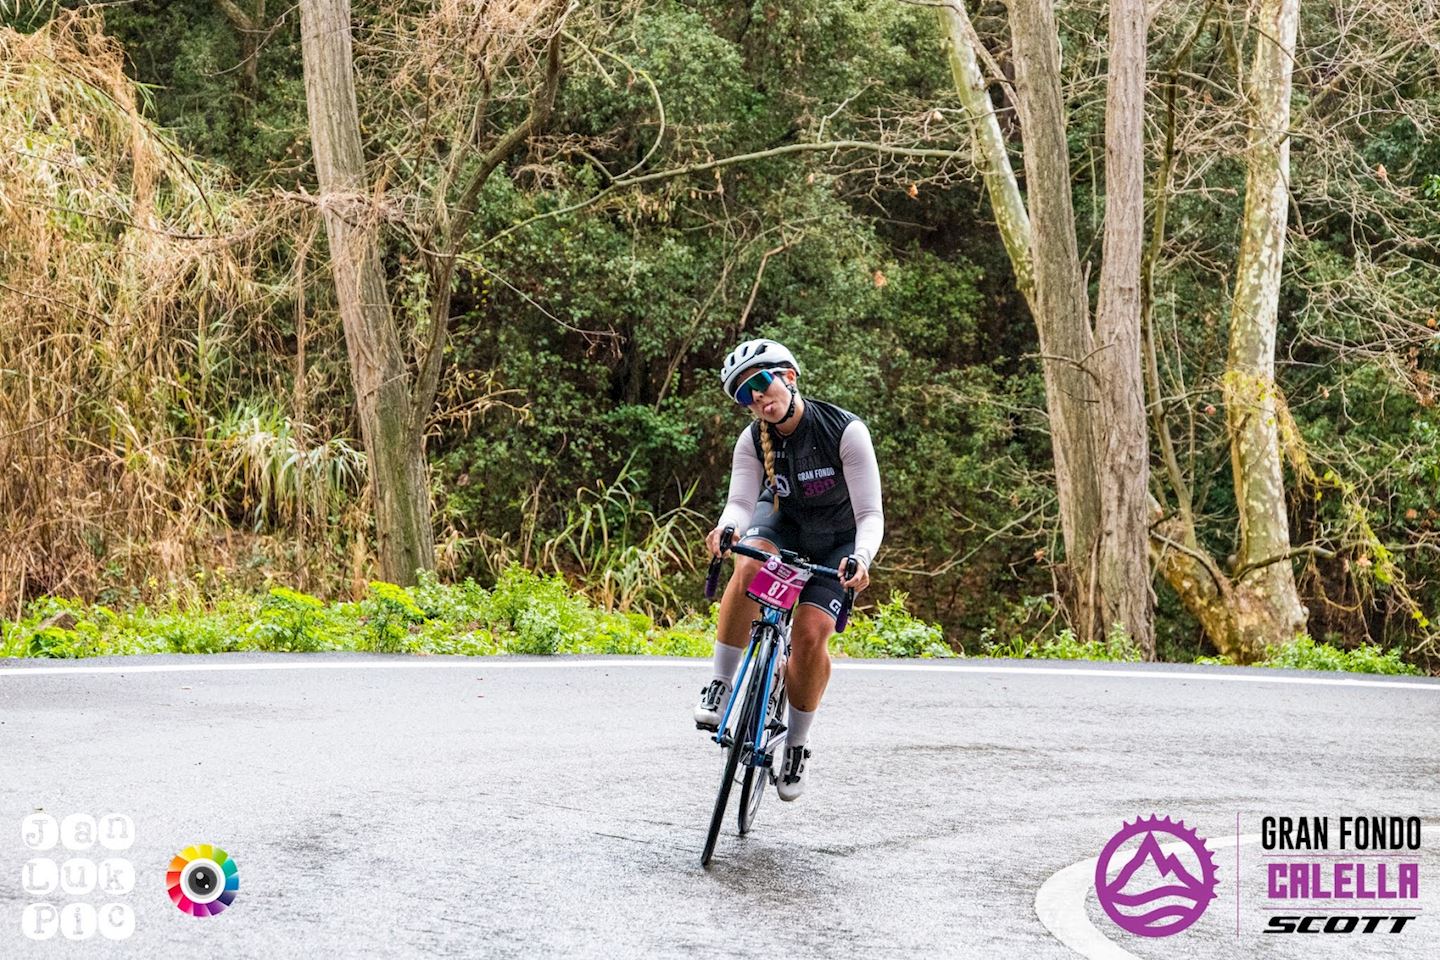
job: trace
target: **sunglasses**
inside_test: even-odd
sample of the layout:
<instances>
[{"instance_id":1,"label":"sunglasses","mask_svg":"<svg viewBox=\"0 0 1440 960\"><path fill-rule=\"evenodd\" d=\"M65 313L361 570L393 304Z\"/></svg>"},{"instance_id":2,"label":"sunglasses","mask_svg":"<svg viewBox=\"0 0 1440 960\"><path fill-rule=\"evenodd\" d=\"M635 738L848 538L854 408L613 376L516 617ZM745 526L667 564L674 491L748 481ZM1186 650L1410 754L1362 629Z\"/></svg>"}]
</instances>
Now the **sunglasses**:
<instances>
[{"instance_id":1,"label":"sunglasses","mask_svg":"<svg viewBox=\"0 0 1440 960\"><path fill-rule=\"evenodd\" d=\"M747 407L751 404L755 393L762 393L769 388L772 382L780 377L781 370L759 371L743 382L737 390L735 396L736 402L742 406Z\"/></svg>"}]
</instances>

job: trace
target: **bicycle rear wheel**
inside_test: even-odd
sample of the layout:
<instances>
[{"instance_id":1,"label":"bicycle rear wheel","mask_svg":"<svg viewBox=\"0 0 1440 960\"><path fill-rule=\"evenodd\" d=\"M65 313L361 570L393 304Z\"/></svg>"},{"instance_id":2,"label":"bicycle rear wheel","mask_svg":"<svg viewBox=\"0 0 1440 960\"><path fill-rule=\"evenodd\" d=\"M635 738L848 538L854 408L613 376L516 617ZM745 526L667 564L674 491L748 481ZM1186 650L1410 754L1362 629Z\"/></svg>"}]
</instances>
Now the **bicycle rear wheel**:
<instances>
[{"instance_id":1,"label":"bicycle rear wheel","mask_svg":"<svg viewBox=\"0 0 1440 960\"><path fill-rule=\"evenodd\" d=\"M750 726L758 694L755 681L761 674L760 669L754 669L739 714L739 720L732 729L731 742L727 749L724 771L714 806L701 861L701 866L707 866L711 860L721 827L738 766L742 753L747 747Z\"/></svg>"}]
</instances>

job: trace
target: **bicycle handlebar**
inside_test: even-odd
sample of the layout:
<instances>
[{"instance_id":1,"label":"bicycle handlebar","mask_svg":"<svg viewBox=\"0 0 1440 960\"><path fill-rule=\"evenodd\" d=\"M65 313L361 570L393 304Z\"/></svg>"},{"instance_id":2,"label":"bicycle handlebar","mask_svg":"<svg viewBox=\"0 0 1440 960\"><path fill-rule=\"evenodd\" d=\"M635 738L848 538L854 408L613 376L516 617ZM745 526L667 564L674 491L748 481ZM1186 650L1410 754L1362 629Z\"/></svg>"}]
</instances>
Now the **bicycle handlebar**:
<instances>
[{"instance_id":1,"label":"bicycle handlebar","mask_svg":"<svg viewBox=\"0 0 1440 960\"><path fill-rule=\"evenodd\" d=\"M705 596L709 599L713 599L725 552L732 552L764 563L777 555L739 543L731 543L734 527L726 527L722 532L720 546L722 555L712 560L706 579ZM847 558L843 575L839 569L813 563L793 552L781 548L777 556L785 562L843 583L844 577L853 576L856 571L857 561L852 557ZM853 605L855 589L846 587L841 609L837 614L835 629L837 633L843 632L848 622L848 617Z\"/></svg>"}]
</instances>

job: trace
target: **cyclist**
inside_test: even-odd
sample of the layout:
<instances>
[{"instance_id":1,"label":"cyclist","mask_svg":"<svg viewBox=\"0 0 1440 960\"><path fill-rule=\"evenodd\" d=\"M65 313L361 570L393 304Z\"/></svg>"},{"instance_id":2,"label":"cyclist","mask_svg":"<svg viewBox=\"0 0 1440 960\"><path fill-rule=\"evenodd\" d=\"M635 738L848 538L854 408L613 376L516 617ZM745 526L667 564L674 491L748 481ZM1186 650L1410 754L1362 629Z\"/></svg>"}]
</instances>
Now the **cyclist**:
<instances>
[{"instance_id":1,"label":"cyclist","mask_svg":"<svg viewBox=\"0 0 1440 960\"><path fill-rule=\"evenodd\" d=\"M781 547L843 572L847 557L856 559L856 572L841 585L828 578L813 577L801 592L792 620L791 651L785 674L789 703L785 744L773 773L781 800L792 801L803 792L809 732L831 672L828 646L846 587L862 590L869 584L868 570L883 538L884 525L879 472L869 431L856 415L828 402L802 397L795 385L801 369L791 351L771 339L754 339L741 344L725 359L720 377L724 393L754 416L734 447L728 502L705 543L712 556L719 556L722 530L734 526L741 542L774 553ZM744 591L760 566L756 560L736 556L736 568L721 599L712 678L693 713L698 727L716 729L733 689L733 678L747 648L750 623L759 617L759 607Z\"/></svg>"}]
</instances>

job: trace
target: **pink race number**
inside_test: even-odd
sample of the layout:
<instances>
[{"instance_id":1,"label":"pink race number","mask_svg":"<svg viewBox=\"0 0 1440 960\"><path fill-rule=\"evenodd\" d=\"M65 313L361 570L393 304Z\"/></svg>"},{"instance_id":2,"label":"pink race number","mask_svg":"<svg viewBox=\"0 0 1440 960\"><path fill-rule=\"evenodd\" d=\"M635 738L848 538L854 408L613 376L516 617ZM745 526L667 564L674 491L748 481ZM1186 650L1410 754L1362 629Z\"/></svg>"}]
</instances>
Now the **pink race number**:
<instances>
[{"instance_id":1,"label":"pink race number","mask_svg":"<svg viewBox=\"0 0 1440 960\"><path fill-rule=\"evenodd\" d=\"M747 587L747 596L762 604L787 612L793 608L810 576L810 571L794 568L772 557L760 569Z\"/></svg>"}]
</instances>

